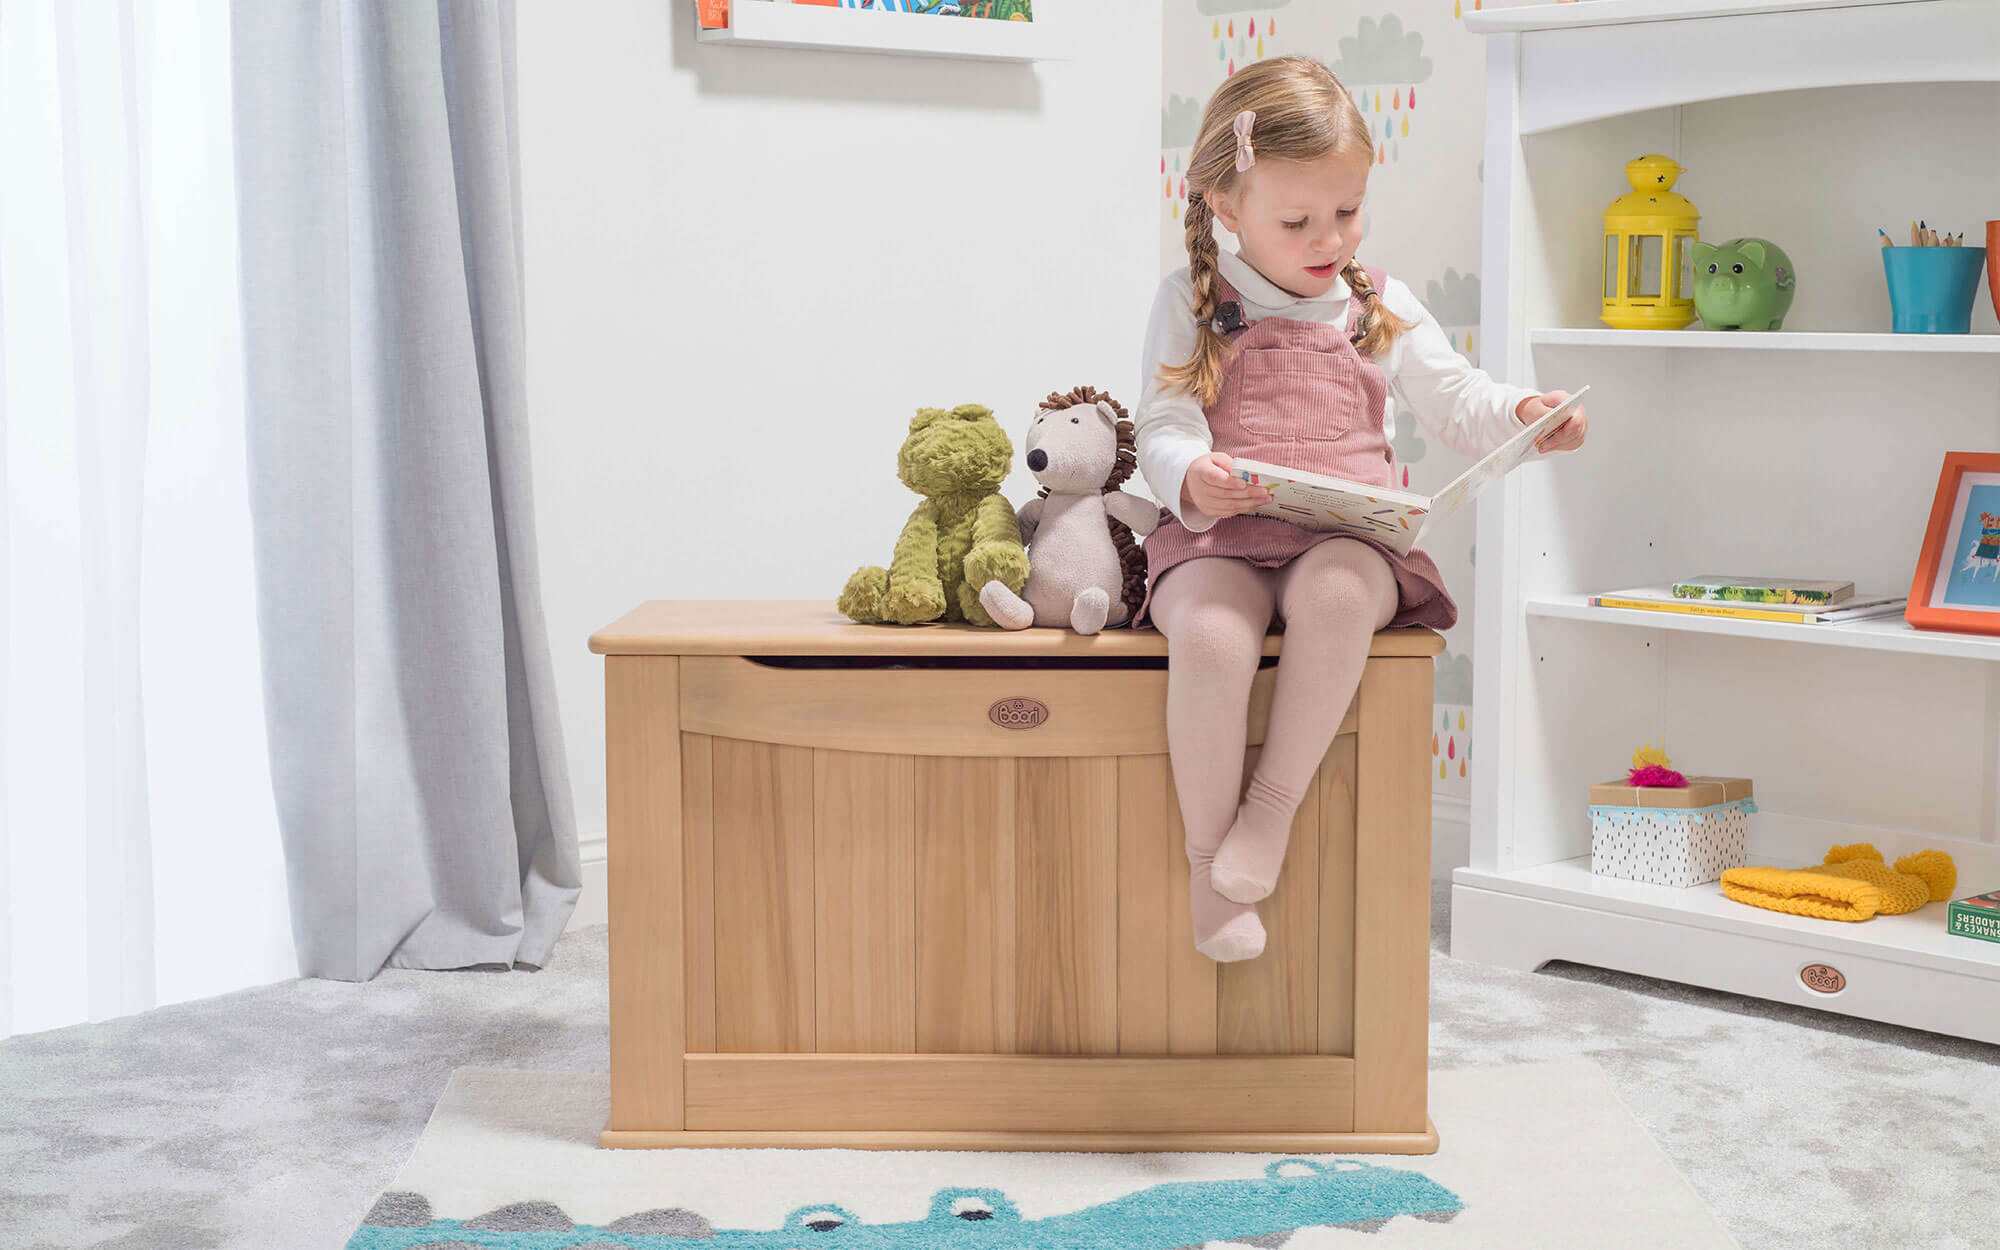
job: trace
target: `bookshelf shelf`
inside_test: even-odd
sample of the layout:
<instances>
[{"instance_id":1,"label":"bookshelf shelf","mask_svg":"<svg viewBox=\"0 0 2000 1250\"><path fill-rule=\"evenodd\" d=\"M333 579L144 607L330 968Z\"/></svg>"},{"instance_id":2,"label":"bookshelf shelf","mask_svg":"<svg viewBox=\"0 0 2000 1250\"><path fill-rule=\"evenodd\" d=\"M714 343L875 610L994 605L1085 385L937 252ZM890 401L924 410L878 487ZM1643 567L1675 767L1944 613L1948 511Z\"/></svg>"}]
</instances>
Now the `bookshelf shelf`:
<instances>
[{"instance_id":1,"label":"bookshelf shelf","mask_svg":"<svg viewBox=\"0 0 2000 1250\"><path fill-rule=\"evenodd\" d=\"M1556 959L2000 1043L2000 947L1947 933L1943 905L1852 925L1787 917L1730 901L1713 885L1683 891L1591 875L1589 785L1624 773L1638 745L1662 741L1683 770L1753 779L1752 863L1816 865L1832 845L1870 840L1890 858L1933 845L1959 862L1958 898L2000 886L2000 662L2000 637L1913 630L1898 615L1822 626L1589 606L1589 595L1709 573L1848 580L1862 593L1898 593L1911 584L1943 457L2000 443L2000 325L1982 284L1968 335L1891 335L1877 228L1899 229L1914 215L1974 238L2000 202L2000 166L1969 155L1991 151L1990 118L2000 115L2000 5L1986 0L1598 0L1585 4L1490 10L1466 25L1488 35L1480 339L1493 375L1546 391L1591 385L1589 439L1581 451L1527 464L1478 498L1472 660L1479 756L1471 762L1470 863L1453 874L1452 955L1527 970ZM1648 152L1678 160L1705 239L1763 236L1783 245L1802 278L1784 332L1628 331L1600 326L1603 215L1630 160ZM1815 962L1838 969L1846 988L1828 997L1799 976Z\"/></svg>"},{"instance_id":2,"label":"bookshelf shelf","mask_svg":"<svg viewBox=\"0 0 2000 1250\"><path fill-rule=\"evenodd\" d=\"M1645 331L1598 328L1548 328L1529 331L1530 346L1773 352L1777 351L1907 353L1920 356L1967 354L2000 360L2000 334L1911 334L1856 332L1752 332L1695 330Z\"/></svg>"},{"instance_id":3,"label":"bookshelf shelf","mask_svg":"<svg viewBox=\"0 0 2000 1250\"><path fill-rule=\"evenodd\" d=\"M696 16L698 39L703 44L791 48L1021 62L1069 59L1058 18L1038 13L1032 23L897 13L880 13L762 0L731 0L727 29L702 29Z\"/></svg>"},{"instance_id":4,"label":"bookshelf shelf","mask_svg":"<svg viewBox=\"0 0 2000 1250\"><path fill-rule=\"evenodd\" d=\"M1542 596L1526 601L1524 610L1531 616L1587 621L1609 625L1815 645L1832 646L2000 662L2000 638L1914 629L1897 616L1839 624L1805 624L1700 616L1589 605L1586 596Z\"/></svg>"},{"instance_id":5,"label":"bookshelf shelf","mask_svg":"<svg viewBox=\"0 0 2000 1250\"><path fill-rule=\"evenodd\" d=\"M1908 0L1596 0L1585 10L1571 4L1539 3L1465 13L1464 20L1467 31L1483 34L1537 30L1570 30L1588 27L1708 17L1729 17L1912 2Z\"/></svg>"}]
</instances>

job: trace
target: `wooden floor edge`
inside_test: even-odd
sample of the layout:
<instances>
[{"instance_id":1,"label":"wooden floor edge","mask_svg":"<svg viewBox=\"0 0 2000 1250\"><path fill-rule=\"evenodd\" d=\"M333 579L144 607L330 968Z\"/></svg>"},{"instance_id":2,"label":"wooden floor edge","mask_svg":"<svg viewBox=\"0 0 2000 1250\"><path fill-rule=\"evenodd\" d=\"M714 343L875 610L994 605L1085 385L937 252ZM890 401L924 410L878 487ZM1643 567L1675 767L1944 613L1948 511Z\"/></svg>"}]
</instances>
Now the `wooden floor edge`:
<instances>
[{"instance_id":1,"label":"wooden floor edge","mask_svg":"<svg viewBox=\"0 0 2000 1250\"><path fill-rule=\"evenodd\" d=\"M1423 1133L1313 1132L1287 1133L1126 1133L944 1132L681 1131L603 1130L599 1147L607 1149L766 1148L812 1149L1105 1152L1204 1152L1301 1154L1350 1153L1425 1155L1437 1153L1440 1138L1429 1116Z\"/></svg>"}]
</instances>

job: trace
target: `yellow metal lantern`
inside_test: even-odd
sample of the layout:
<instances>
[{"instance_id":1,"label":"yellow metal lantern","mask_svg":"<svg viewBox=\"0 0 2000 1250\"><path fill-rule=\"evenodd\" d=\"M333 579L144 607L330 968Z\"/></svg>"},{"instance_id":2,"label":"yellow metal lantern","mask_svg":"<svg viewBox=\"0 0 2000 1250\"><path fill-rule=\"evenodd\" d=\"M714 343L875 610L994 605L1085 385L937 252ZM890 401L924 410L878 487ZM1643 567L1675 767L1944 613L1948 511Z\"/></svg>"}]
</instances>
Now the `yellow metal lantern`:
<instances>
[{"instance_id":1,"label":"yellow metal lantern","mask_svg":"<svg viewBox=\"0 0 2000 1250\"><path fill-rule=\"evenodd\" d=\"M1697 238L1698 211L1691 202L1671 189L1684 168L1667 156L1649 153L1628 163L1624 170L1633 190L1614 201L1605 212L1601 321L1620 329L1681 329L1696 317L1692 297L1694 270L1692 251Z\"/></svg>"}]
</instances>

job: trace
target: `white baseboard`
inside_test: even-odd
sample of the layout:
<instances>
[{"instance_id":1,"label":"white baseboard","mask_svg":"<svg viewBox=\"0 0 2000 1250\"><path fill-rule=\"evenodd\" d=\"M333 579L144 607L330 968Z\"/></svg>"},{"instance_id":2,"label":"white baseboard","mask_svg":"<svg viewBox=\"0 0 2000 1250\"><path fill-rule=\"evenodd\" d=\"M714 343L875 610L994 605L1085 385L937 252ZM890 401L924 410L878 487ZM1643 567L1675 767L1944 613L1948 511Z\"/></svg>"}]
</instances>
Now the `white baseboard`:
<instances>
[{"instance_id":1,"label":"white baseboard","mask_svg":"<svg viewBox=\"0 0 2000 1250\"><path fill-rule=\"evenodd\" d=\"M1432 873L1433 880L1449 880L1453 869L1469 864L1469 801L1452 796L1436 795L1433 800ZM569 923L571 929L608 923L608 878L606 864L606 834L598 833L580 840L582 891Z\"/></svg>"},{"instance_id":2,"label":"white baseboard","mask_svg":"<svg viewBox=\"0 0 2000 1250\"><path fill-rule=\"evenodd\" d=\"M601 832L579 840L582 890L569 922L568 929L575 929L608 923L607 835Z\"/></svg>"}]
</instances>

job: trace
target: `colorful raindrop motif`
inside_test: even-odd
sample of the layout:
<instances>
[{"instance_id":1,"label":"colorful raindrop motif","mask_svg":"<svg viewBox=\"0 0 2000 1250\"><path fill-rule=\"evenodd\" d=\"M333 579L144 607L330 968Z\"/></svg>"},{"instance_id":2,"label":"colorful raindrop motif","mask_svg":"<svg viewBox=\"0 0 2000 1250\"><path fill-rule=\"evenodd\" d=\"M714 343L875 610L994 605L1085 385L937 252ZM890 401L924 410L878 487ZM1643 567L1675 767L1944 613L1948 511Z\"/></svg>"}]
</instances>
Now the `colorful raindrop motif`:
<instances>
[{"instance_id":1,"label":"colorful raindrop motif","mask_svg":"<svg viewBox=\"0 0 2000 1250\"><path fill-rule=\"evenodd\" d=\"M1226 59L1226 44L1218 41L1218 59Z\"/></svg>"},{"instance_id":2,"label":"colorful raindrop motif","mask_svg":"<svg viewBox=\"0 0 2000 1250\"><path fill-rule=\"evenodd\" d=\"M1461 760L1459 764L1459 776L1464 779L1467 775L1465 760Z\"/></svg>"},{"instance_id":3,"label":"colorful raindrop motif","mask_svg":"<svg viewBox=\"0 0 2000 1250\"><path fill-rule=\"evenodd\" d=\"M1416 93L1414 86L1410 89L1408 107L1413 111L1416 106Z\"/></svg>"},{"instance_id":4,"label":"colorful raindrop motif","mask_svg":"<svg viewBox=\"0 0 2000 1250\"><path fill-rule=\"evenodd\" d=\"M1458 717L1458 727L1461 732L1465 729L1465 716L1463 711L1461 710Z\"/></svg>"},{"instance_id":5,"label":"colorful raindrop motif","mask_svg":"<svg viewBox=\"0 0 2000 1250\"><path fill-rule=\"evenodd\" d=\"M1181 172L1181 162L1177 153L1174 158L1173 167L1175 173L1177 174Z\"/></svg>"},{"instance_id":6,"label":"colorful raindrop motif","mask_svg":"<svg viewBox=\"0 0 2000 1250\"><path fill-rule=\"evenodd\" d=\"M1455 737L1449 737L1447 740L1447 746L1446 755L1448 759L1456 759L1455 741Z\"/></svg>"},{"instance_id":7,"label":"colorful raindrop motif","mask_svg":"<svg viewBox=\"0 0 2000 1250\"><path fill-rule=\"evenodd\" d=\"M1410 128L1409 125L1409 116L1406 114L1402 116L1400 123L1400 133L1401 137L1408 137Z\"/></svg>"},{"instance_id":8,"label":"colorful raindrop motif","mask_svg":"<svg viewBox=\"0 0 2000 1250\"><path fill-rule=\"evenodd\" d=\"M1227 75L1229 76L1233 76L1234 68L1234 62L1233 59L1228 62Z\"/></svg>"},{"instance_id":9,"label":"colorful raindrop motif","mask_svg":"<svg viewBox=\"0 0 2000 1250\"><path fill-rule=\"evenodd\" d=\"M1399 88L1394 95L1392 105L1394 110L1400 111L1402 107L1402 95Z\"/></svg>"},{"instance_id":10,"label":"colorful raindrop motif","mask_svg":"<svg viewBox=\"0 0 2000 1250\"><path fill-rule=\"evenodd\" d=\"M1462 18L1462 9L1460 0L1454 0L1454 19Z\"/></svg>"},{"instance_id":11,"label":"colorful raindrop motif","mask_svg":"<svg viewBox=\"0 0 2000 1250\"><path fill-rule=\"evenodd\" d=\"M1440 726L1440 730L1449 730L1450 713L1447 711L1442 714ZM1437 738L1435 733L1433 736L1433 752L1436 753L1436 746Z\"/></svg>"},{"instance_id":12,"label":"colorful raindrop motif","mask_svg":"<svg viewBox=\"0 0 2000 1250\"><path fill-rule=\"evenodd\" d=\"M1444 781L1447 777L1447 765L1444 761L1440 760L1439 767L1439 779Z\"/></svg>"},{"instance_id":13,"label":"colorful raindrop motif","mask_svg":"<svg viewBox=\"0 0 2000 1250\"><path fill-rule=\"evenodd\" d=\"M1402 474L1402 486L1406 489L1410 486L1409 472L1407 466L1404 466Z\"/></svg>"},{"instance_id":14,"label":"colorful raindrop motif","mask_svg":"<svg viewBox=\"0 0 2000 1250\"><path fill-rule=\"evenodd\" d=\"M1264 55L1264 40L1260 37L1257 41L1257 58L1262 59Z\"/></svg>"},{"instance_id":15,"label":"colorful raindrop motif","mask_svg":"<svg viewBox=\"0 0 2000 1250\"><path fill-rule=\"evenodd\" d=\"M1275 17L1267 19L1266 28L1268 35L1275 35Z\"/></svg>"},{"instance_id":16,"label":"colorful raindrop motif","mask_svg":"<svg viewBox=\"0 0 2000 1250\"><path fill-rule=\"evenodd\" d=\"M1433 739L1432 748L1434 757L1438 754L1439 748L1439 742L1437 734L1433 733Z\"/></svg>"},{"instance_id":17,"label":"colorful raindrop motif","mask_svg":"<svg viewBox=\"0 0 2000 1250\"><path fill-rule=\"evenodd\" d=\"M1179 199L1186 200L1186 194L1185 179L1182 178L1179 185Z\"/></svg>"},{"instance_id":18,"label":"colorful raindrop motif","mask_svg":"<svg viewBox=\"0 0 2000 1250\"><path fill-rule=\"evenodd\" d=\"M1233 39L1235 36L1233 19L1231 19L1228 25L1228 36Z\"/></svg>"},{"instance_id":19,"label":"colorful raindrop motif","mask_svg":"<svg viewBox=\"0 0 2000 1250\"><path fill-rule=\"evenodd\" d=\"M1164 153L1161 158L1161 173L1164 174L1166 170L1166 158Z\"/></svg>"},{"instance_id":20,"label":"colorful raindrop motif","mask_svg":"<svg viewBox=\"0 0 2000 1250\"><path fill-rule=\"evenodd\" d=\"M1249 22L1248 36L1252 37L1256 37L1256 24L1254 18Z\"/></svg>"}]
</instances>

